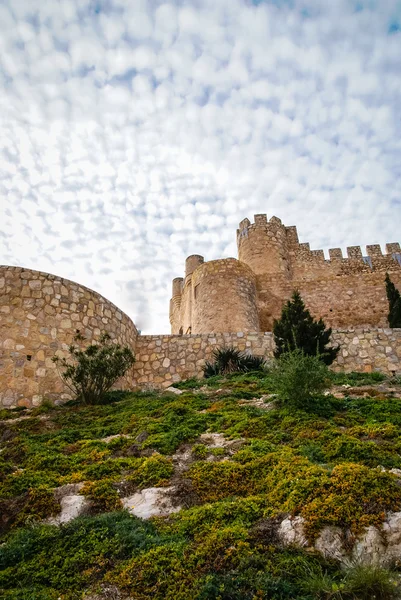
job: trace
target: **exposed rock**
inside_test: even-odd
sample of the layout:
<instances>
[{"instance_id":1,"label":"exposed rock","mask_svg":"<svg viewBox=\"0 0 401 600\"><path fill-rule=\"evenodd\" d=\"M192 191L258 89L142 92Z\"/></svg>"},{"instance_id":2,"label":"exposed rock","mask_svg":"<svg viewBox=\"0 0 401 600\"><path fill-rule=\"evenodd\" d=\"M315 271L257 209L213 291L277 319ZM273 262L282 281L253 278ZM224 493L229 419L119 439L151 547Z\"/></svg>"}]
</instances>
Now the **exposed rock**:
<instances>
[{"instance_id":1,"label":"exposed rock","mask_svg":"<svg viewBox=\"0 0 401 600\"><path fill-rule=\"evenodd\" d=\"M177 395L181 395L183 392L183 390L181 390L172 386L168 386L165 391L170 392Z\"/></svg>"},{"instance_id":2,"label":"exposed rock","mask_svg":"<svg viewBox=\"0 0 401 600\"><path fill-rule=\"evenodd\" d=\"M175 469L176 476L177 475L185 471L189 468L191 462L193 462L192 450L192 446L189 444L185 444L180 447L172 457Z\"/></svg>"},{"instance_id":3,"label":"exposed rock","mask_svg":"<svg viewBox=\"0 0 401 600\"><path fill-rule=\"evenodd\" d=\"M115 585L102 584L99 590L95 592L90 592L84 596L84 600L130 600L130 597L121 592Z\"/></svg>"},{"instance_id":4,"label":"exposed rock","mask_svg":"<svg viewBox=\"0 0 401 600\"><path fill-rule=\"evenodd\" d=\"M386 549L382 534L375 526L369 526L357 540L353 548L352 555L353 559L358 563L367 564L383 565L389 562L389 554Z\"/></svg>"},{"instance_id":5,"label":"exposed rock","mask_svg":"<svg viewBox=\"0 0 401 600\"><path fill-rule=\"evenodd\" d=\"M125 434L114 434L116 435L111 435L100 439L101 442L108 443L113 440L115 439L122 438L129 438L132 436Z\"/></svg>"},{"instance_id":6,"label":"exposed rock","mask_svg":"<svg viewBox=\"0 0 401 600\"><path fill-rule=\"evenodd\" d=\"M178 512L181 508L180 506L173 506L170 495L174 492L174 487L158 488L154 487L152 488L148 488L136 493L129 497L122 499L123 506L132 514L143 519L148 519L154 516L167 516L172 513Z\"/></svg>"},{"instance_id":7,"label":"exposed rock","mask_svg":"<svg viewBox=\"0 0 401 600\"><path fill-rule=\"evenodd\" d=\"M51 517L45 522L56 525L66 523L86 513L90 506L89 500L84 496L77 493L83 488L83 483L77 484L68 484L55 490L55 498L60 501L61 509L61 513L55 517Z\"/></svg>"},{"instance_id":8,"label":"exposed rock","mask_svg":"<svg viewBox=\"0 0 401 600\"><path fill-rule=\"evenodd\" d=\"M139 443L141 443L145 441L149 436L149 435L146 431L142 431L144 432L139 433L136 438L135 441Z\"/></svg>"},{"instance_id":9,"label":"exposed rock","mask_svg":"<svg viewBox=\"0 0 401 600\"><path fill-rule=\"evenodd\" d=\"M356 564L376 565L387 566L401 559L401 512L388 514L381 530L373 526L369 526L356 540L351 551L346 548L346 536L350 533L333 526L327 526L322 529L314 544L314 548L325 557L338 560L345 565ZM285 545L294 545L300 547L304 547L308 545L304 532L304 519L298 516L293 518L289 517L283 520L278 528L278 535L281 542Z\"/></svg>"},{"instance_id":10,"label":"exposed rock","mask_svg":"<svg viewBox=\"0 0 401 600\"><path fill-rule=\"evenodd\" d=\"M233 440L227 440L223 434L219 433L204 433L199 436L200 442L212 448L226 448L235 451L245 443L245 439L241 438Z\"/></svg>"},{"instance_id":11,"label":"exposed rock","mask_svg":"<svg viewBox=\"0 0 401 600\"><path fill-rule=\"evenodd\" d=\"M75 495L73 494L78 494L83 487L84 487L84 483L80 483L66 484L55 489L54 492L55 499L59 501L66 496Z\"/></svg>"},{"instance_id":12,"label":"exposed rock","mask_svg":"<svg viewBox=\"0 0 401 600\"><path fill-rule=\"evenodd\" d=\"M339 527L331 526L326 526L321 531L315 543L315 549L319 551L325 558L331 558L342 561L344 560L346 554L343 543L343 532Z\"/></svg>"},{"instance_id":13,"label":"exposed rock","mask_svg":"<svg viewBox=\"0 0 401 600\"><path fill-rule=\"evenodd\" d=\"M245 399L238 400L240 405L249 406L253 406L267 411L272 410L275 406L274 401L271 400L277 396L274 394L270 394L268 395L263 395L259 398Z\"/></svg>"},{"instance_id":14,"label":"exposed rock","mask_svg":"<svg viewBox=\"0 0 401 600\"><path fill-rule=\"evenodd\" d=\"M386 553L388 557L388 562L391 562L391 560L395 559L399 560L401 556L401 512L397 512L395 513L388 513L386 520L383 525L383 533L387 546Z\"/></svg>"},{"instance_id":15,"label":"exposed rock","mask_svg":"<svg viewBox=\"0 0 401 600\"><path fill-rule=\"evenodd\" d=\"M282 521L278 529L278 534L281 541L286 545L293 545L301 547L307 546L308 544L304 531L304 520L301 516L297 516L292 518L287 518Z\"/></svg>"}]
</instances>

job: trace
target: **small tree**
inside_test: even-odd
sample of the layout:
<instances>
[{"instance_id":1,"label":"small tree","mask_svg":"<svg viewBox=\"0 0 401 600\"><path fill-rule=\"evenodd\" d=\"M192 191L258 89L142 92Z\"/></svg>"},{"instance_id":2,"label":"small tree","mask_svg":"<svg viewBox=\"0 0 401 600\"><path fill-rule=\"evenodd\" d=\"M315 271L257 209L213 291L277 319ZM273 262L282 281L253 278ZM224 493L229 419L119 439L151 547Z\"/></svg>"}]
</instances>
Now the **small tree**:
<instances>
[{"instance_id":1,"label":"small tree","mask_svg":"<svg viewBox=\"0 0 401 600\"><path fill-rule=\"evenodd\" d=\"M77 399L89 404L95 404L103 399L105 394L113 385L133 364L135 359L131 350L118 344L112 343L109 335L105 332L97 343L90 344L86 349L82 350L73 344L69 346L70 358L61 358L56 356L52 359L59 368L60 375L67 386L74 394ZM79 332L74 338L75 342L85 340Z\"/></svg>"},{"instance_id":2,"label":"small tree","mask_svg":"<svg viewBox=\"0 0 401 600\"><path fill-rule=\"evenodd\" d=\"M339 351L339 346L335 347L327 347L330 341L332 331L331 328L326 329L323 320L315 321L308 310L306 309L303 301L298 291L294 291L291 300L287 301L282 310L281 318L274 321L273 330L276 347L274 354L277 359L283 354L297 349L302 351L306 355L311 356L318 356L326 365L330 365L335 359Z\"/></svg>"},{"instance_id":3,"label":"small tree","mask_svg":"<svg viewBox=\"0 0 401 600\"><path fill-rule=\"evenodd\" d=\"M387 297L389 304L388 323L391 328L401 328L401 295L399 291L391 280L387 272L385 280Z\"/></svg>"},{"instance_id":4,"label":"small tree","mask_svg":"<svg viewBox=\"0 0 401 600\"><path fill-rule=\"evenodd\" d=\"M291 405L306 408L311 401L325 390L329 384L330 380L330 373L327 366L320 360L318 356L306 355L301 350L297 349L290 352L281 354L280 360L276 360L270 373L271 380L275 391L278 395L279 399Z\"/></svg>"}]
</instances>

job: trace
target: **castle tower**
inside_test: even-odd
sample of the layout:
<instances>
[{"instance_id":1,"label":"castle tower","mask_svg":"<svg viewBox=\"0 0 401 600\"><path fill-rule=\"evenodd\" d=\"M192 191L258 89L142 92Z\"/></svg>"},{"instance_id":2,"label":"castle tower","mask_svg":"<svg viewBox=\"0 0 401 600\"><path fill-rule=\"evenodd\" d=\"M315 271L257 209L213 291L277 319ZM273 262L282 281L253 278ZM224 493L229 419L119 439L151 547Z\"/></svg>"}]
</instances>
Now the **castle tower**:
<instances>
[{"instance_id":1,"label":"castle tower","mask_svg":"<svg viewBox=\"0 0 401 600\"><path fill-rule=\"evenodd\" d=\"M193 301L192 320L192 333L240 332L259 331L258 313L256 303L256 283L255 276L249 267L233 258L216 260L205 263L196 269L192 276Z\"/></svg>"},{"instance_id":2,"label":"castle tower","mask_svg":"<svg viewBox=\"0 0 401 600\"><path fill-rule=\"evenodd\" d=\"M273 320L280 314L283 302L291 292L291 278L292 280L290 253L291 243L294 232L288 230L277 217L272 217L268 222L265 213L254 216L255 223L251 224L248 218L241 221L237 233L238 259L249 266L255 274L258 294L258 306L260 321L260 327L263 332L272 330Z\"/></svg>"},{"instance_id":3,"label":"castle tower","mask_svg":"<svg viewBox=\"0 0 401 600\"><path fill-rule=\"evenodd\" d=\"M180 319L181 310L182 292L184 279L182 277L178 277L172 280L172 297L170 301L170 309L169 313L171 326L171 330L173 334L179 333L180 327L181 326Z\"/></svg>"},{"instance_id":4,"label":"castle tower","mask_svg":"<svg viewBox=\"0 0 401 600\"><path fill-rule=\"evenodd\" d=\"M224 332L259 331L259 321L256 300L256 279L254 274L248 266L233 258L210 261L205 263L203 257L198 255L192 255L186 259L186 272L185 279L177 278L173 280L173 295L170 301L170 321L173 334L191 334Z\"/></svg>"}]
</instances>

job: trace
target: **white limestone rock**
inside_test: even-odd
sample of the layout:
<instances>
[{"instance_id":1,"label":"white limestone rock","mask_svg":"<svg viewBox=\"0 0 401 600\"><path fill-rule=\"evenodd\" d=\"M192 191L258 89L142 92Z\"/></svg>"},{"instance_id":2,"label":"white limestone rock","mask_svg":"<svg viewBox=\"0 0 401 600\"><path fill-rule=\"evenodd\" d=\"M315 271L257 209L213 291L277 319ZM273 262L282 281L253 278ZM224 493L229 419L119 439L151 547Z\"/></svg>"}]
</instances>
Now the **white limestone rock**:
<instances>
[{"instance_id":1,"label":"white limestone rock","mask_svg":"<svg viewBox=\"0 0 401 600\"><path fill-rule=\"evenodd\" d=\"M320 532L314 546L324 557L344 561L346 554L343 544L343 536L342 531L339 527L331 526L325 526Z\"/></svg>"},{"instance_id":2,"label":"white limestone rock","mask_svg":"<svg viewBox=\"0 0 401 600\"><path fill-rule=\"evenodd\" d=\"M165 391L173 393L177 395L181 395L183 392L184 391L179 389L172 386L168 386Z\"/></svg>"},{"instance_id":3,"label":"white limestone rock","mask_svg":"<svg viewBox=\"0 0 401 600\"><path fill-rule=\"evenodd\" d=\"M389 557L383 535L375 526L369 526L357 540L352 551L352 557L355 562L359 564L374 565L383 565L389 562Z\"/></svg>"},{"instance_id":4,"label":"white limestone rock","mask_svg":"<svg viewBox=\"0 0 401 600\"><path fill-rule=\"evenodd\" d=\"M386 551L386 561L388 562L401 559L401 512L396 512L394 513L388 513L387 517L383 525L383 535L387 546Z\"/></svg>"},{"instance_id":5,"label":"white limestone rock","mask_svg":"<svg viewBox=\"0 0 401 600\"><path fill-rule=\"evenodd\" d=\"M299 516L293 517L293 518L289 517L283 520L279 527L278 532L279 537L284 545L294 545L300 547L309 546L304 532L304 519Z\"/></svg>"},{"instance_id":6,"label":"white limestone rock","mask_svg":"<svg viewBox=\"0 0 401 600\"><path fill-rule=\"evenodd\" d=\"M171 494L174 490L174 487L170 487L158 488L154 487L145 489L130 496L122 499L123 506L132 514L143 519L148 519L154 516L167 516L180 510L181 506L174 506L171 499Z\"/></svg>"},{"instance_id":7,"label":"white limestone rock","mask_svg":"<svg viewBox=\"0 0 401 600\"><path fill-rule=\"evenodd\" d=\"M61 509L60 514L54 517L50 517L46 522L50 524L58 525L66 523L86 513L90 506L89 500L84 496L78 493L82 488L84 484L80 483L78 484L68 484L55 490L55 498L60 501Z\"/></svg>"}]
</instances>

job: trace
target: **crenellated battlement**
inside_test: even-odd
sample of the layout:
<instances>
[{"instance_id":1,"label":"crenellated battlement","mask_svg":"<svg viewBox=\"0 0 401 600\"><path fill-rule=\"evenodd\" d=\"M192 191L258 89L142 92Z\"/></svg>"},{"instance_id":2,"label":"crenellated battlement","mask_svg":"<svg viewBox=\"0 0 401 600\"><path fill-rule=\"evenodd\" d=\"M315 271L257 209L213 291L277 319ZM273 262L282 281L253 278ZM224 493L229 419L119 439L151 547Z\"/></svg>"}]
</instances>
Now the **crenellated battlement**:
<instances>
[{"instance_id":1,"label":"crenellated battlement","mask_svg":"<svg viewBox=\"0 0 401 600\"><path fill-rule=\"evenodd\" d=\"M266 214L256 214L253 223L247 218L242 220L237 231L237 241L239 249L243 244L244 240L252 238L253 250L260 255L261 235L266 235L266 242L269 237L269 243L274 245L281 241L285 231L285 241L282 253L288 252L288 261L298 263L298 267L302 262L307 263L337 267L341 266L342 270L346 271L350 268L363 271L381 271L391 269L397 269L401 267L401 251L399 243L386 243L386 253L383 253L380 244L366 245L366 252L363 252L361 246L350 246L346 248L346 254L345 258L341 248L329 249L327 259L322 249L311 249L309 242L300 242L296 226L284 226L279 218L273 216L268 220ZM254 233L258 236L258 241L254 240Z\"/></svg>"},{"instance_id":2,"label":"crenellated battlement","mask_svg":"<svg viewBox=\"0 0 401 600\"><path fill-rule=\"evenodd\" d=\"M251 223L248 218L243 219L239 224L239 228L237 230L237 239L242 236L247 237L250 231L262 229L262 230L267 232L271 231L275 232L279 228L286 229L283 225L281 221L278 217L273 216L267 221L267 214L255 214L254 217L254 223Z\"/></svg>"},{"instance_id":3,"label":"crenellated battlement","mask_svg":"<svg viewBox=\"0 0 401 600\"><path fill-rule=\"evenodd\" d=\"M236 315L241 315L244 331L258 322L261 331L271 331L274 319L280 315L282 305L296 288L300 291L308 307L316 317L322 317L331 327L366 326L386 326L387 301L384 283L385 272L389 273L395 284L401 289L401 251L399 243L386 243L384 252L379 244L371 244L363 248L357 245L347 247L345 251L338 247L329 249L327 253L322 249L311 249L309 242L300 242L296 226L286 226L276 215L268 219L267 214L255 214L253 221L245 217L240 223L237 231L238 261L231 259L231 269L224 269L225 260L203 263L203 257L196 255L188 257L186 264L186 277L174 279L170 318L173 332L187 332L218 331L235 330Z\"/></svg>"}]
</instances>

